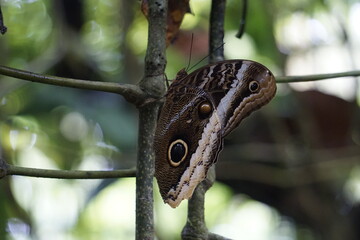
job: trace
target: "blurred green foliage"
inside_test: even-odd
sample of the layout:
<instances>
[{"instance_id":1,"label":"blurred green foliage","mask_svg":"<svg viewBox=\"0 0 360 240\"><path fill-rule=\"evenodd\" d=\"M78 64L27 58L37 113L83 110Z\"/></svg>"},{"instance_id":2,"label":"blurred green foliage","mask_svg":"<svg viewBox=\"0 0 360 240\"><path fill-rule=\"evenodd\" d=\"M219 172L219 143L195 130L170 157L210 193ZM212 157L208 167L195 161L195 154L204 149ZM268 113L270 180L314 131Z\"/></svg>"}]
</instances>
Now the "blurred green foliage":
<instances>
[{"instance_id":1,"label":"blurred green foliage","mask_svg":"<svg viewBox=\"0 0 360 240\"><path fill-rule=\"evenodd\" d=\"M0 64L30 71L75 78L136 84L142 77L144 57L147 43L147 22L140 10L140 4L135 1L120 0L56 1L34 0L2 0L2 8L8 31L5 36L0 36ZM128 168L134 166L137 134L137 113L135 108L124 101L123 97L112 94L42 85L0 76L0 153L9 163L31 167L69 169L99 169ZM68 181L32 179L15 177L2 179L0 183L0 239L50 239L80 239L131 239L134 235L134 205L135 187L133 180L120 180L112 185L113 181ZM339 15L348 11L357 1L316 0L284 1L250 0L246 23L246 33L241 40L234 38L240 23L240 3L236 0L228 0L227 5L225 27L225 53L232 58L248 58L262 62L279 74L285 74L287 57L305 50L292 47L280 32L294 14L299 13L310 18L321 15L329 15L334 8L339 9ZM194 0L190 2L193 13L185 17L183 31L168 50L168 65L166 70L168 78L174 78L178 70L186 67L189 57L190 33L194 33L192 64L207 55L207 48L210 4L210 0ZM236 201L248 204L248 199L231 200L231 189L217 184L209 193L210 197L207 215L209 228L227 223L231 212L240 207ZM176 210L164 209L156 189L156 229L159 239L177 239L185 220L185 204ZM273 220L280 217L270 210L265 217ZM168 229L160 226L164 221L168 223ZM276 225L266 232L272 234ZM293 231L286 236L295 238ZM304 48L312 48L312 42ZM225 210L230 205L230 210Z\"/></svg>"}]
</instances>

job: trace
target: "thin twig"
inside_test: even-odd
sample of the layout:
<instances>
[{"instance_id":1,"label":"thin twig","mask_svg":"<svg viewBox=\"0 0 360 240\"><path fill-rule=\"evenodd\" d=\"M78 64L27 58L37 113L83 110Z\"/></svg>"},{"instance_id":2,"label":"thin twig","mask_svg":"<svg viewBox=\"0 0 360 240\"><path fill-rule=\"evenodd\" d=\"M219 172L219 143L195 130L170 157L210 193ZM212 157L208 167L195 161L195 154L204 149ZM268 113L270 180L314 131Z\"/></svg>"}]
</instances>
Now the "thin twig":
<instances>
[{"instance_id":1,"label":"thin twig","mask_svg":"<svg viewBox=\"0 0 360 240\"><path fill-rule=\"evenodd\" d=\"M76 88L83 89L100 91L120 94L128 101L136 105L140 105L144 103L146 96L145 94L138 86L130 84L121 84L112 82L108 82L94 81L66 78L40 74L18 69L8 67L0 65L0 74L7 76L29 81L47 84L59 86Z\"/></svg>"},{"instance_id":2,"label":"thin twig","mask_svg":"<svg viewBox=\"0 0 360 240\"><path fill-rule=\"evenodd\" d=\"M306 75L302 76L286 76L276 77L276 82L278 83L282 83L301 82L314 81L330 79L334 78L347 77L355 77L360 76L360 71L358 70L354 70L356 71L351 71L335 73L323 74Z\"/></svg>"},{"instance_id":3,"label":"thin twig","mask_svg":"<svg viewBox=\"0 0 360 240\"><path fill-rule=\"evenodd\" d=\"M15 176L13 175L22 176L44 178L72 179L96 179L115 178L132 177L136 177L136 169L120 170L97 171L65 170L57 170L43 169L23 167L7 164L1 160L0 167L0 178L7 176Z\"/></svg>"},{"instance_id":4,"label":"thin twig","mask_svg":"<svg viewBox=\"0 0 360 240\"><path fill-rule=\"evenodd\" d=\"M243 5L242 6L242 11L241 15L242 14L240 22L240 26L238 31L236 35L237 38L241 38L243 35L245 31L246 17L247 17L248 1L246 0L242 0Z\"/></svg>"},{"instance_id":5,"label":"thin twig","mask_svg":"<svg viewBox=\"0 0 360 240\"><path fill-rule=\"evenodd\" d=\"M120 94L128 101L138 106L143 104L147 101L146 99L146 95L140 88L135 85L129 84L122 84L111 82L107 82L83 80L69 78L65 78L47 75L40 74L18 69L8 67L0 65L0 74L7 76L25 80L35 82L66 87L70 87L82 89L101 91ZM282 76L276 77L277 83L282 83L301 82L325 80L334 78L349 77L356 77L360 76L360 70L351 71L326 74L319 74L299 76Z\"/></svg>"},{"instance_id":6,"label":"thin twig","mask_svg":"<svg viewBox=\"0 0 360 240\"><path fill-rule=\"evenodd\" d=\"M5 34L7 30L7 28L4 24L2 12L1 7L1 2L0 4L0 32L1 34Z\"/></svg>"},{"instance_id":7,"label":"thin twig","mask_svg":"<svg viewBox=\"0 0 360 240\"><path fill-rule=\"evenodd\" d=\"M212 63L224 60L224 49L223 45L224 33L224 23L225 13L226 1L224 0L212 0L210 20L209 37L209 51L210 57L209 62ZM219 46L223 46L221 47L219 49Z\"/></svg>"}]
</instances>

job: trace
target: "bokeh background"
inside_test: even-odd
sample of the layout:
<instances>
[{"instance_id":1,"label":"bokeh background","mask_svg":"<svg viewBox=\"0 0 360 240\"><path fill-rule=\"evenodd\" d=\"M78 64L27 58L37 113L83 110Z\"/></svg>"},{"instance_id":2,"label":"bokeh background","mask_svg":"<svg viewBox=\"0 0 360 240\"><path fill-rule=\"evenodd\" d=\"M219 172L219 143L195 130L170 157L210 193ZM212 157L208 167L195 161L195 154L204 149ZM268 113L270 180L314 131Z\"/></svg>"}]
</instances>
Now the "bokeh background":
<instances>
[{"instance_id":1,"label":"bokeh background","mask_svg":"<svg viewBox=\"0 0 360 240\"><path fill-rule=\"evenodd\" d=\"M359 239L360 202L360 119L359 108L360 100L359 80L355 78L341 78L330 80L306 83L278 84L278 95L270 104L251 116L227 139L217 165L217 182L206 195L206 223L211 231L233 239L252 240L280 240ZM135 84L142 78L147 39L147 22L140 9L140 2L124 0L55 0L2 0L1 5L8 32L0 37L0 64L21 69L64 77ZM135 166L137 131L137 110L120 96L113 94L51 86L0 76L0 154L11 164L22 166L55 169L125 169ZM360 69L360 2L355 0L250 0L247 14L245 35L240 39L235 38L241 18L241 3L237 0L228 0L225 23L225 55L227 59L251 59L262 63L272 70L275 75L302 75L346 71ZM0 179L0 239L12 240L43 239L133 239L135 231L135 179L103 180L65 180L41 179L16 176ZM186 15L179 34L167 51L168 64L166 69L167 77L172 80L179 70L187 66L192 43L192 64L208 55L208 37L210 0L191 0L192 14ZM176 210L164 205L154 182L156 239L180 239L180 232L185 223L187 204L185 200Z\"/></svg>"}]
</instances>

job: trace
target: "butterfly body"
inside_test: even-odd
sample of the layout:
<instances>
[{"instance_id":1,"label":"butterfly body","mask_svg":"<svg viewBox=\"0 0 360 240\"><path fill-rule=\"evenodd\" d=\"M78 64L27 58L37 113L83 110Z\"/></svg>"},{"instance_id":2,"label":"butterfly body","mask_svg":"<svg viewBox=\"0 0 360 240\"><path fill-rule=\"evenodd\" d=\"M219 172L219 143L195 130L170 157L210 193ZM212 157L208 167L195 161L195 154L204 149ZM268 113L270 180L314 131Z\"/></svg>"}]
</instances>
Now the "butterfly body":
<instances>
[{"instance_id":1,"label":"butterfly body","mask_svg":"<svg viewBox=\"0 0 360 240\"><path fill-rule=\"evenodd\" d=\"M182 200L190 198L197 185L204 179L210 166L216 162L223 145L223 140L245 117L271 100L276 91L275 79L270 71L261 64L246 60L228 60L205 66L187 75L184 70L180 71L168 90L165 101L160 113L155 134L154 144L155 154L155 175L157 179L161 194L165 202L174 207L178 206Z\"/></svg>"}]
</instances>

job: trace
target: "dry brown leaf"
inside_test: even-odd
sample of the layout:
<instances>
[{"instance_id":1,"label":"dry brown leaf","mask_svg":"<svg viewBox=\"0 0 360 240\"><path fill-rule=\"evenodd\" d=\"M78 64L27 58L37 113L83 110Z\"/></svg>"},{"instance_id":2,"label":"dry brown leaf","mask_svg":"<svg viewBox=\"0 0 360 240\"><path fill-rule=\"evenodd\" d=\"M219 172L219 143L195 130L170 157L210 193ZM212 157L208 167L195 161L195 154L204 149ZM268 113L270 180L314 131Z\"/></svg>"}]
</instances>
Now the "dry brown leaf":
<instances>
[{"instance_id":1,"label":"dry brown leaf","mask_svg":"<svg viewBox=\"0 0 360 240\"><path fill-rule=\"evenodd\" d=\"M169 0L168 3L167 29L166 36L166 41L167 47L174 40L180 28L180 26L186 13L191 13L191 8L190 10L189 1L191 0ZM148 10L149 12L148 4L148 0L142 0L141 7L141 9L144 15L148 18Z\"/></svg>"}]
</instances>

